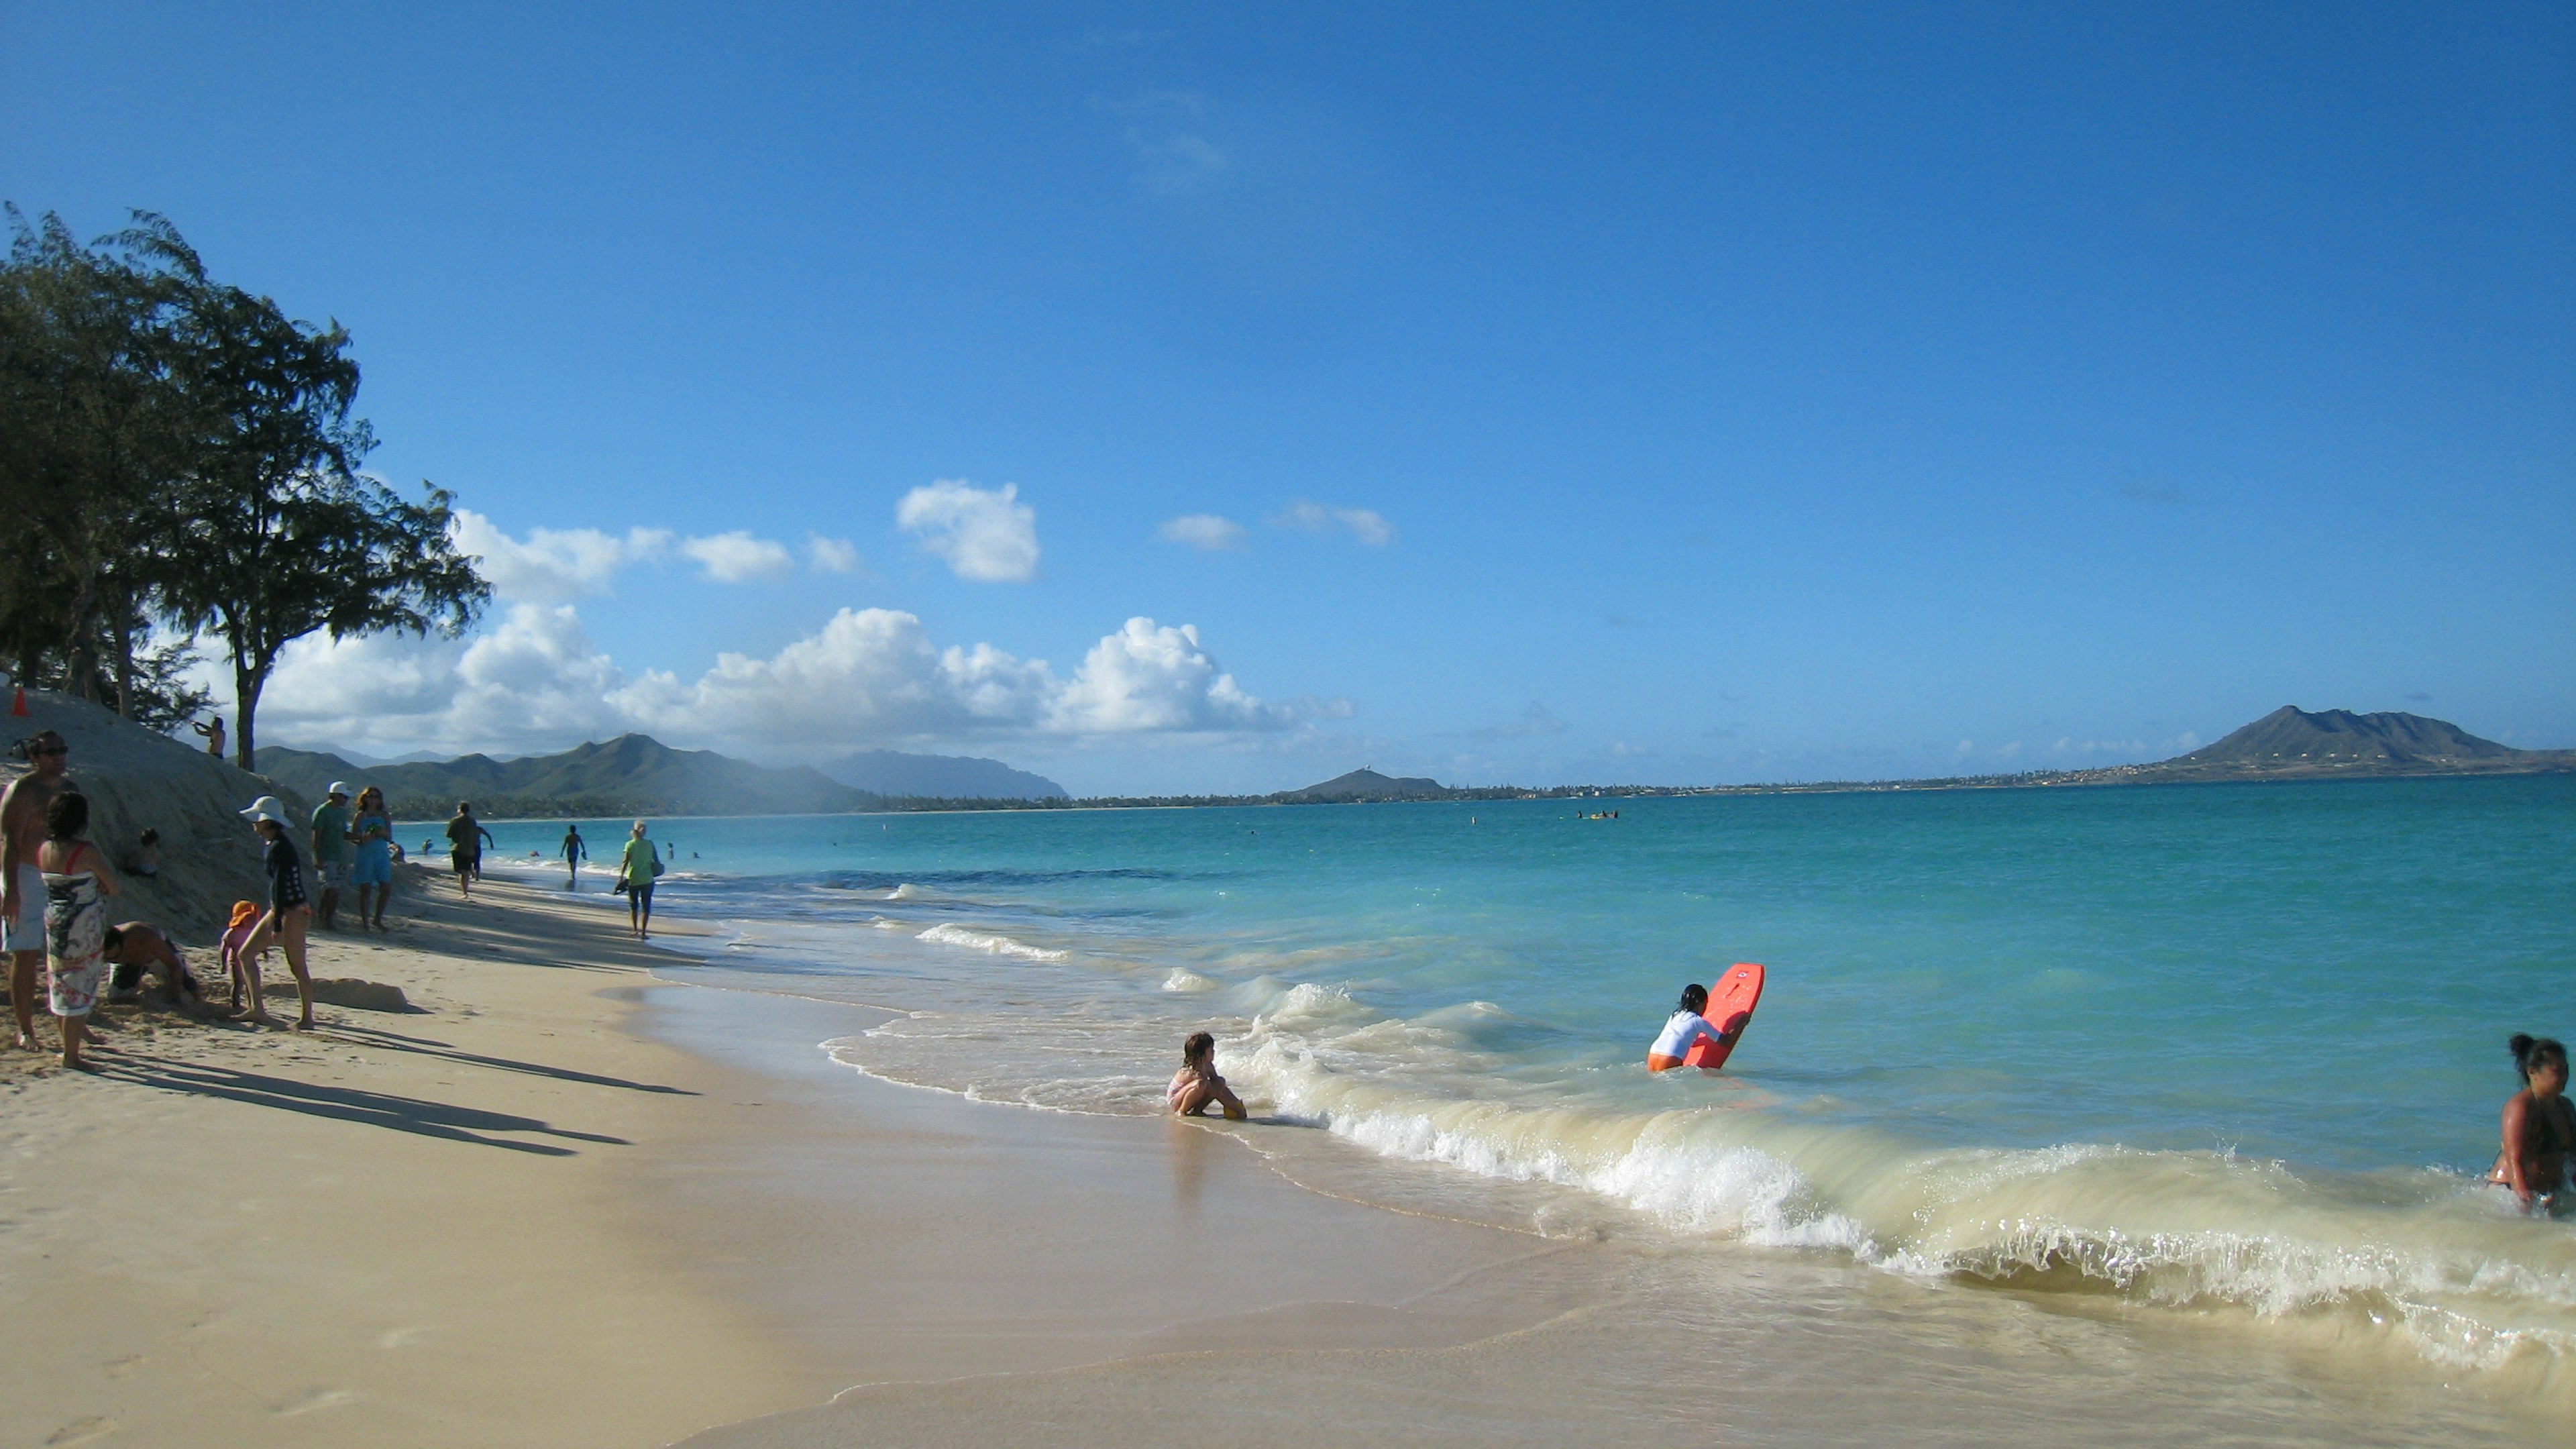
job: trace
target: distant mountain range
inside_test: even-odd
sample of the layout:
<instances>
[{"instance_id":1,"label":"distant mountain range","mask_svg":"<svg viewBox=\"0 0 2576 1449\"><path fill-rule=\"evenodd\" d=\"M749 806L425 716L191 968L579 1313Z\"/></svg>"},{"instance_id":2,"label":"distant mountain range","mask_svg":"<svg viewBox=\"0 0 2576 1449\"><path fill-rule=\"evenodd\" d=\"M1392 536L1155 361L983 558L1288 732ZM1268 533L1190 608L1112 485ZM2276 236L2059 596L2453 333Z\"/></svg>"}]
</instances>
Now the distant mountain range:
<instances>
[{"instance_id":1,"label":"distant mountain range","mask_svg":"<svg viewBox=\"0 0 2576 1449\"><path fill-rule=\"evenodd\" d=\"M1068 791L1050 779L985 758L920 755L880 750L859 753L818 767L828 776L861 790L886 797L942 799L1027 799L1068 798Z\"/></svg>"},{"instance_id":2,"label":"distant mountain range","mask_svg":"<svg viewBox=\"0 0 2576 1449\"><path fill-rule=\"evenodd\" d=\"M333 780L382 787L395 814L410 818L442 818L463 800L487 817L673 816L842 813L879 807L940 788L943 798L1034 798L1065 795L1055 783L990 761L874 752L866 778L882 782L881 789L859 788L807 767L767 768L711 752L674 750L642 734L629 734L604 743L590 743L556 754L500 761L480 753L446 761L361 765L330 753L271 746L256 751L260 772L318 801ZM949 786L977 794L947 796Z\"/></svg>"}]
</instances>

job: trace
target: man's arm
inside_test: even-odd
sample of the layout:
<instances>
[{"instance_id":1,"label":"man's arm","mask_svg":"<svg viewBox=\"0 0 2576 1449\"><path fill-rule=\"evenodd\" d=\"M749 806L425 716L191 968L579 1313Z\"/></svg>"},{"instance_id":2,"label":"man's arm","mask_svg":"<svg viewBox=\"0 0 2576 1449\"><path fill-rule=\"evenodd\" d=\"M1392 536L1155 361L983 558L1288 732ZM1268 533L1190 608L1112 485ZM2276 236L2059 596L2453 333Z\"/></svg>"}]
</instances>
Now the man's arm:
<instances>
[{"instance_id":1,"label":"man's arm","mask_svg":"<svg viewBox=\"0 0 2576 1449\"><path fill-rule=\"evenodd\" d=\"M5 844L0 844L0 915L13 924L17 919L20 909L18 882L21 861L18 824L26 805L26 794L21 790L26 780L24 776L12 782L0 796L0 835L5 835Z\"/></svg>"}]
</instances>

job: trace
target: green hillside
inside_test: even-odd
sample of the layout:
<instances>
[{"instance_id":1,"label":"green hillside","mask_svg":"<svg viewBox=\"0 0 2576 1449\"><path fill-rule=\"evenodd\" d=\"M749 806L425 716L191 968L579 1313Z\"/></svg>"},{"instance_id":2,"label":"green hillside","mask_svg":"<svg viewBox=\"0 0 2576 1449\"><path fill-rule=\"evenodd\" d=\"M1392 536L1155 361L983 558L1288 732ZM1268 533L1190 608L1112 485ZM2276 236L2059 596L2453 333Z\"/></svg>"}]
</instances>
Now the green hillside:
<instances>
[{"instance_id":1,"label":"green hillside","mask_svg":"<svg viewBox=\"0 0 2576 1449\"><path fill-rule=\"evenodd\" d=\"M265 746L256 753L262 772L318 800L332 780L382 788L395 815L416 819L445 817L463 800L486 818L794 814L841 813L876 805L880 797L833 781L809 767L767 768L710 752L674 750L638 733L599 743L587 743L562 753L504 761L478 754L444 762L357 766L331 754Z\"/></svg>"}]
</instances>

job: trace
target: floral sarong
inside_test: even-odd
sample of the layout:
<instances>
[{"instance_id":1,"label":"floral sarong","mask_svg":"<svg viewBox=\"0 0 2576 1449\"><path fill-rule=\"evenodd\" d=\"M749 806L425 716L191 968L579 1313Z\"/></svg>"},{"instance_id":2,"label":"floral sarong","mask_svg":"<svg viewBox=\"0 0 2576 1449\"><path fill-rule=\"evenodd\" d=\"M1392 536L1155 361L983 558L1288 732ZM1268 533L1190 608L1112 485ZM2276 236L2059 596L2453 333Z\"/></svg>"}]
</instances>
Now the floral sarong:
<instances>
[{"instance_id":1,"label":"floral sarong","mask_svg":"<svg viewBox=\"0 0 2576 1449\"><path fill-rule=\"evenodd\" d=\"M51 1012L58 1017L87 1016L95 1005L104 972L105 904L94 873L84 872L73 874L44 874L46 897L45 912L48 998Z\"/></svg>"}]
</instances>

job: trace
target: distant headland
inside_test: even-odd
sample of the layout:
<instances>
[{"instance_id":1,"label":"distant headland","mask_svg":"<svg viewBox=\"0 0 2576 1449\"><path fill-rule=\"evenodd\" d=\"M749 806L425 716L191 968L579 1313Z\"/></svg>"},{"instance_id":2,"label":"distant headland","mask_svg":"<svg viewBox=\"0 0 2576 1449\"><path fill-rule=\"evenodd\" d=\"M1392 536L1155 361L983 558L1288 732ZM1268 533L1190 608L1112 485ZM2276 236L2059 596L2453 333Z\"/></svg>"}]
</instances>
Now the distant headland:
<instances>
[{"instance_id":1,"label":"distant headland","mask_svg":"<svg viewBox=\"0 0 2576 1449\"><path fill-rule=\"evenodd\" d=\"M2404 713L2308 712L2287 705L2209 745L2159 763L1945 778L1703 786L1616 784L1460 787L1363 768L1302 788L1257 795L1069 797L1055 782L987 760L876 753L842 762L838 780L808 768L770 769L705 751L677 751L637 734L548 756L500 762L483 756L362 768L336 755L270 746L258 750L260 768L282 784L317 796L332 778L384 784L399 815L441 815L459 798L473 798L487 815L768 814L1332 804L2021 788L2576 772L2576 750L2523 751L2469 734L2445 721Z\"/></svg>"}]
</instances>

